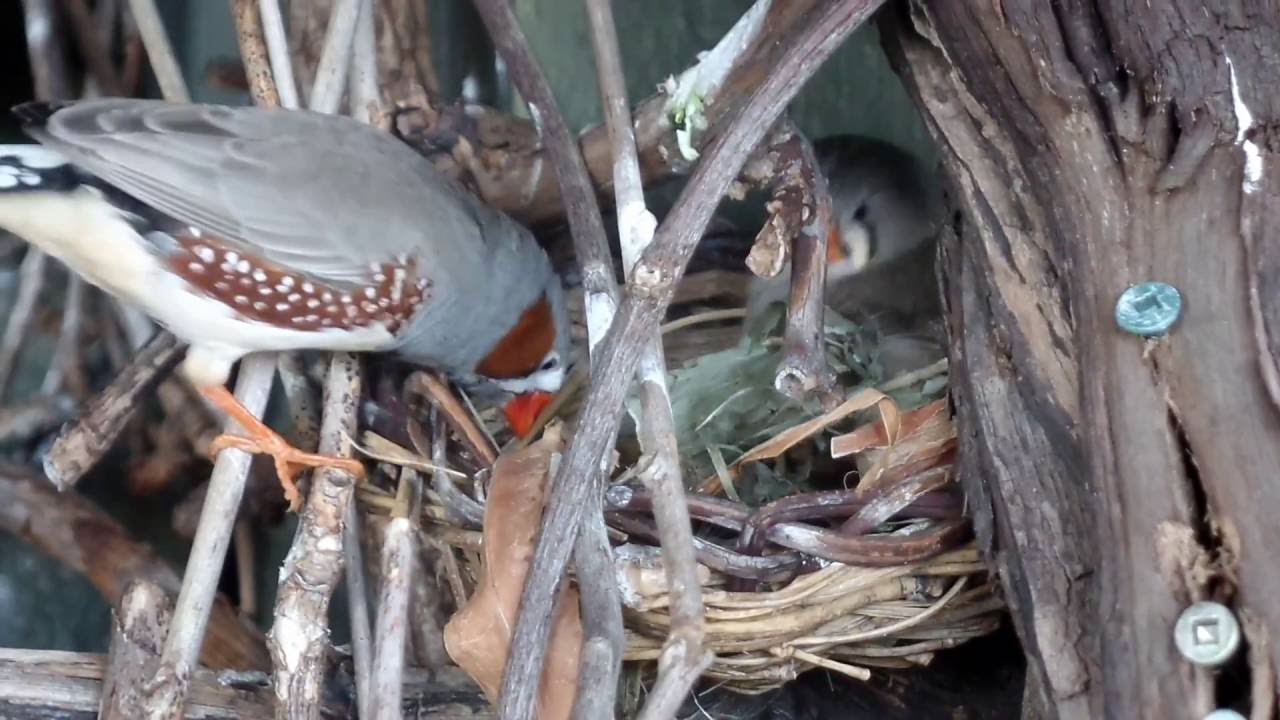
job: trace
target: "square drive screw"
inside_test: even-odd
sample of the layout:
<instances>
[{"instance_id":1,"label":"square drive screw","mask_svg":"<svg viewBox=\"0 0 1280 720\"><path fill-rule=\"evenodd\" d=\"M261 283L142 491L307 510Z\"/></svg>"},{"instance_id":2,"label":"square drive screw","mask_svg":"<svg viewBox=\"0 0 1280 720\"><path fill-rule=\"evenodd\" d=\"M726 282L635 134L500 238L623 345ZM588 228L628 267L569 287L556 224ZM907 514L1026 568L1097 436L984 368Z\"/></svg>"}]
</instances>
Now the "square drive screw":
<instances>
[{"instance_id":1,"label":"square drive screw","mask_svg":"<svg viewBox=\"0 0 1280 720\"><path fill-rule=\"evenodd\" d=\"M1239 648L1241 637L1240 627L1232 612L1224 605L1214 602L1198 602L1185 609L1178 618L1174 630L1175 643L1179 651L1190 662L1201 667L1215 667L1221 665L1231 658Z\"/></svg>"}]
</instances>

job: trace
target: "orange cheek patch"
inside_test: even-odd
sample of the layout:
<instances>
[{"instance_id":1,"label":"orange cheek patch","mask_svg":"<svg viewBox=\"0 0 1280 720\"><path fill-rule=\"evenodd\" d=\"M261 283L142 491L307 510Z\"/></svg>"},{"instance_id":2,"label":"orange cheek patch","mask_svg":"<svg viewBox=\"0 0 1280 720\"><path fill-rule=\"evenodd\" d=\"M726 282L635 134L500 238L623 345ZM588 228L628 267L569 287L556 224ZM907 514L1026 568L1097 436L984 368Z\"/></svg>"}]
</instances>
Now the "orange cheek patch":
<instances>
[{"instance_id":1,"label":"orange cheek patch","mask_svg":"<svg viewBox=\"0 0 1280 720\"><path fill-rule=\"evenodd\" d=\"M829 227L826 250L828 265L833 264L843 261L848 257L844 250L841 235L836 224L832 222Z\"/></svg>"},{"instance_id":2,"label":"orange cheek patch","mask_svg":"<svg viewBox=\"0 0 1280 720\"><path fill-rule=\"evenodd\" d=\"M555 325L550 304L545 295L524 311L515 325L498 343L476 368L477 374L494 379L507 379L522 378L534 372L552 348L555 336Z\"/></svg>"}]
</instances>

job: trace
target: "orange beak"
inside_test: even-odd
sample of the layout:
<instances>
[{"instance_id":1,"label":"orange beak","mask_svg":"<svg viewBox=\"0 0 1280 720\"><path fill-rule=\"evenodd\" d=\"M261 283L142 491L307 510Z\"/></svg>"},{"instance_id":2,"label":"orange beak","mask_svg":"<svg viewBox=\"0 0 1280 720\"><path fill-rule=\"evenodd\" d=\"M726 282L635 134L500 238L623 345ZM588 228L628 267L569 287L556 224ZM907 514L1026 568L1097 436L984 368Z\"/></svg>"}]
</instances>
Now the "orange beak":
<instances>
[{"instance_id":1,"label":"orange beak","mask_svg":"<svg viewBox=\"0 0 1280 720\"><path fill-rule=\"evenodd\" d=\"M846 259L847 255L843 247L841 235L837 225L834 221L830 223L826 249L828 265L836 264Z\"/></svg>"},{"instance_id":2,"label":"orange beak","mask_svg":"<svg viewBox=\"0 0 1280 720\"><path fill-rule=\"evenodd\" d=\"M518 437L525 438L532 432L535 423L540 414L551 402L554 396L550 393L540 392L532 392L515 396L504 408L504 413L509 426Z\"/></svg>"}]
</instances>

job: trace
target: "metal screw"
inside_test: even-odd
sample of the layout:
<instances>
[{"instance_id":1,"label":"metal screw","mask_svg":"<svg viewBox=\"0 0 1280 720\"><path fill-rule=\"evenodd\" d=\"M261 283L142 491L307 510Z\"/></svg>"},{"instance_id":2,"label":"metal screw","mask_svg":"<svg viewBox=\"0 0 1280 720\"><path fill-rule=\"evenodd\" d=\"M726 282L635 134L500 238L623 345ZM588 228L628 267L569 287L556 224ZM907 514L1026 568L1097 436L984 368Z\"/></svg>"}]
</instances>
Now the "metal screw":
<instances>
[{"instance_id":1,"label":"metal screw","mask_svg":"<svg viewBox=\"0 0 1280 720\"><path fill-rule=\"evenodd\" d=\"M1214 602L1198 602L1185 609L1177 620L1174 631L1175 643L1181 654L1191 663L1205 667L1215 667L1224 663L1233 656L1239 647L1241 639L1239 624L1229 609L1224 605Z\"/></svg>"},{"instance_id":2,"label":"metal screw","mask_svg":"<svg viewBox=\"0 0 1280 720\"><path fill-rule=\"evenodd\" d=\"M1160 282L1145 282L1129 288L1120 296L1116 304L1115 317L1120 328L1132 334L1144 337L1154 337L1164 335L1174 324L1180 315L1182 307L1182 298L1178 290L1171 285Z\"/></svg>"},{"instance_id":3,"label":"metal screw","mask_svg":"<svg viewBox=\"0 0 1280 720\"><path fill-rule=\"evenodd\" d=\"M1205 716L1204 720L1246 720L1245 716L1233 710L1227 709L1219 709L1211 712Z\"/></svg>"}]
</instances>

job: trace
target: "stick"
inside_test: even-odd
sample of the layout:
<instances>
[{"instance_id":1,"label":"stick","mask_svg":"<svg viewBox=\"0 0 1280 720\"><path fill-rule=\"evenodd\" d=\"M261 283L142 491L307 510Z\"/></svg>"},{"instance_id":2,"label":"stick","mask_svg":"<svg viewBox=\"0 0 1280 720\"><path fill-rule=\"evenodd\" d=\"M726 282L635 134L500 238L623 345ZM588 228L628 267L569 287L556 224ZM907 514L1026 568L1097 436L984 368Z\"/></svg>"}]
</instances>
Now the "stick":
<instances>
[{"instance_id":1,"label":"stick","mask_svg":"<svg viewBox=\"0 0 1280 720\"><path fill-rule=\"evenodd\" d=\"M155 681L164 688L155 694L160 701L156 708L168 708L163 712L156 710L151 717L162 718L181 717L191 675L196 663L239 508L252 456L238 450L228 449L218 453L200 519L189 556L171 627L165 643ZM235 398L255 416L262 417L270 392L275 365L274 355L267 353L251 355L241 362L235 390ZM239 427L228 419L225 429L230 433Z\"/></svg>"},{"instance_id":2,"label":"stick","mask_svg":"<svg viewBox=\"0 0 1280 720\"><path fill-rule=\"evenodd\" d=\"M840 0L816 6L798 25L796 36L780 43L780 56L769 74L734 115L726 131L715 140L693 172L685 189L635 269L633 285L597 355L594 377L579 424L557 475L543 519L540 540L528 577L513 638L499 709L503 718L527 718L533 715L556 589L589 499L601 493L599 469L616 436L628 378L635 372L641 342L656 329L673 294L674 287L721 198L736 177L747 157L801 86L846 37L884 0Z\"/></svg>"},{"instance_id":3,"label":"stick","mask_svg":"<svg viewBox=\"0 0 1280 720\"><path fill-rule=\"evenodd\" d=\"M576 254L581 268L585 300L589 350L594 360L596 348L613 320L619 294L599 208L584 161L513 12L507 0L476 0L475 4L500 56L505 60L548 149L568 214ZM591 661L580 666L579 691L573 712L579 719L607 716L613 707L624 644L620 594L614 576L612 556L603 517L603 498L601 493L583 495L587 530L576 540L574 552L581 602L584 642L591 652ZM594 485L600 485L601 465L596 465ZM536 695L536 677L529 693ZM629 377L619 378L625 386Z\"/></svg>"},{"instance_id":4,"label":"stick","mask_svg":"<svg viewBox=\"0 0 1280 720\"><path fill-rule=\"evenodd\" d=\"M370 617L368 584L361 541L361 518L356 502L348 502L342 538L343 540L346 594L348 602L352 654L355 671L356 698L361 717L370 717L372 663L374 646Z\"/></svg>"},{"instance_id":5,"label":"stick","mask_svg":"<svg viewBox=\"0 0 1280 720\"><path fill-rule=\"evenodd\" d=\"M660 661L658 681L647 700L640 718L663 718L673 716L684 697L713 658L703 648L703 606L695 556L666 377L666 366L659 337L655 332L647 344L639 364L642 411L639 430L641 446L653 458L642 477L654 495L654 506L672 599L672 628ZM656 221L646 208L637 149L610 0L586 0L605 116L614 153L614 182L623 264L629 278L644 249L652 242ZM579 717L598 717L584 708Z\"/></svg>"},{"instance_id":6,"label":"stick","mask_svg":"<svg viewBox=\"0 0 1280 720\"><path fill-rule=\"evenodd\" d=\"M363 5L367 5L369 0L334 0L323 47L310 100L310 110L331 114L338 111L346 84L357 21Z\"/></svg>"},{"instance_id":7,"label":"stick","mask_svg":"<svg viewBox=\"0 0 1280 720\"><path fill-rule=\"evenodd\" d=\"M48 720L52 718L95 718L101 703L105 658L102 654L0 648L0 710L7 720ZM267 720L273 717L273 699L262 674L219 671L202 668L193 673L191 700L185 717L203 720ZM493 720L483 695L463 673L454 669L432 673L411 668L402 691L406 716L420 720ZM332 718L352 717L349 700L350 677L343 667L341 655L331 662L323 717Z\"/></svg>"},{"instance_id":8,"label":"stick","mask_svg":"<svg viewBox=\"0 0 1280 720\"><path fill-rule=\"evenodd\" d=\"M278 0L258 0L259 12L272 75L278 94L281 106L287 109L296 109L301 107L291 59L289 54L287 36Z\"/></svg>"},{"instance_id":9,"label":"stick","mask_svg":"<svg viewBox=\"0 0 1280 720\"><path fill-rule=\"evenodd\" d=\"M241 58L249 85L250 92L256 105L267 107L280 107L282 103L273 74L261 16L259 12L259 4L254 0L231 0L232 14Z\"/></svg>"},{"instance_id":10,"label":"stick","mask_svg":"<svg viewBox=\"0 0 1280 720\"><path fill-rule=\"evenodd\" d=\"M82 360L82 331L86 282L79 276L73 273L68 276L66 292L64 298L64 310L60 324L58 340L54 351L54 355L41 385L41 394L54 395L66 386L70 393L81 398L87 395L88 383L84 376Z\"/></svg>"},{"instance_id":11,"label":"stick","mask_svg":"<svg viewBox=\"0 0 1280 720\"><path fill-rule=\"evenodd\" d=\"M33 79L35 97L42 100L59 100L71 97L71 85L64 49L61 44L62 34L59 27L59 15L56 11L53 0L23 0L25 34Z\"/></svg>"},{"instance_id":12,"label":"stick","mask_svg":"<svg viewBox=\"0 0 1280 720\"><path fill-rule=\"evenodd\" d=\"M179 576L151 547L138 541L122 526L92 502L77 493L58 493L38 475L23 469L0 466L0 528L87 578L107 603L116 607L130 582L137 580L152 582L171 594L176 593L181 583ZM245 669L265 669L269 663L262 637L255 629L240 622L229 602L219 595L214 602L209 634L200 651L200 661L209 666Z\"/></svg>"},{"instance_id":13,"label":"stick","mask_svg":"<svg viewBox=\"0 0 1280 720\"><path fill-rule=\"evenodd\" d=\"M64 0L62 5L70 22L81 55L101 94L107 96L118 96L123 94L118 74L107 49L103 34L99 28L97 19L84 0Z\"/></svg>"},{"instance_id":14,"label":"stick","mask_svg":"<svg viewBox=\"0 0 1280 720\"><path fill-rule=\"evenodd\" d=\"M3 336L0 340L0 397L3 397L9 384L19 356L33 321L35 311L45 280L46 254L34 246L29 246L19 269L18 276L18 289L7 320Z\"/></svg>"},{"instance_id":15,"label":"stick","mask_svg":"<svg viewBox=\"0 0 1280 720\"><path fill-rule=\"evenodd\" d=\"M161 587L146 580L132 582L126 590L118 611L113 614L113 629L102 690L100 717L106 720L130 720L144 715L151 701L147 688L159 656L159 651L171 614L169 599Z\"/></svg>"},{"instance_id":16,"label":"stick","mask_svg":"<svg viewBox=\"0 0 1280 720\"><path fill-rule=\"evenodd\" d=\"M376 109L379 102L378 71L375 44L375 26L374 9L371 3L364 3L356 25L352 51L352 59L348 82L349 109L352 117L364 123L369 123L372 117L378 115Z\"/></svg>"},{"instance_id":17,"label":"stick","mask_svg":"<svg viewBox=\"0 0 1280 720\"><path fill-rule=\"evenodd\" d=\"M284 563L268 646L275 670L273 684L278 700L277 718L319 718L326 654L329 648L327 620L331 596L342 576L344 560L343 531L354 486L354 478L339 470L327 466L314 471L312 485L293 543ZM361 380L358 360L348 353L334 354L326 385L319 453L333 457L351 457L351 438L356 435L358 405L361 393Z\"/></svg>"},{"instance_id":18,"label":"stick","mask_svg":"<svg viewBox=\"0 0 1280 720\"><path fill-rule=\"evenodd\" d=\"M45 456L43 466L46 477L62 492L71 488L110 450L146 396L168 375L181 359L186 348L171 333L161 332L152 337L101 393L95 396L82 411L80 417L61 431Z\"/></svg>"},{"instance_id":19,"label":"stick","mask_svg":"<svg viewBox=\"0 0 1280 720\"><path fill-rule=\"evenodd\" d=\"M181 69L169 40L168 35L154 0L129 0L129 5L133 18L143 42L151 67L165 99L171 102L189 103L191 99Z\"/></svg>"},{"instance_id":20,"label":"stick","mask_svg":"<svg viewBox=\"0 0 1280 720\"><path fill-rule=\"evenodd\" d=\"M414 528L408 517L393 517L386 525L381 556L381 586L378 603L374 659L370 684L367 691L371 693L371 710L368 716L377 720L397 720L401 718L400 695L405 659L410 588L414 570Z\"/></svg>"}]
</instances>

